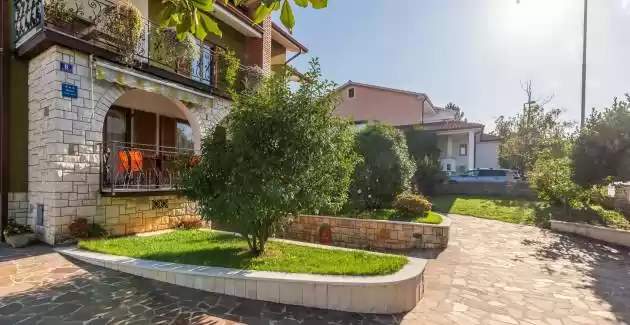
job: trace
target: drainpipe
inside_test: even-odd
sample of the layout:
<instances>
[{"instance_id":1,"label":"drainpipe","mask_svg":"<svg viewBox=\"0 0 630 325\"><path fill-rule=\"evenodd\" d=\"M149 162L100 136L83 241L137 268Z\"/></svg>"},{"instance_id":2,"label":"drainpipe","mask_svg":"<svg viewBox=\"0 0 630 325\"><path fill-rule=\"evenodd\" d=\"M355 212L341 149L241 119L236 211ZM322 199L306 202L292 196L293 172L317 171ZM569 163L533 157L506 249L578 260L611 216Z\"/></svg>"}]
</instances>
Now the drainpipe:
<instances>
[{"instance_id":1,"label":"drainpipe","mask_svg":"<svg viewBox=\"0 0 630 325\"><path fill-rule=\"evenodd\" d=\"M285 62L285 66L286 66L292 61L302 54L303 54L303 50L301 49L300 48L299 52L294 55Z\"/></svg>"},{"instance_id":2,"label":"drainpipe","mask_svg":"<svg viewBox=\"0 0 630 325\"><path fill-rule=\"evenodd\" d=\"M8 183L9 167L8 162L9 128L9 91L11 46L10 27L9 23L10 19L9 12L9 0L1 0L0 9L0 76L0 171L0 243L5 241L2 233L8 223Z\"/></svg>"}]
</instances>

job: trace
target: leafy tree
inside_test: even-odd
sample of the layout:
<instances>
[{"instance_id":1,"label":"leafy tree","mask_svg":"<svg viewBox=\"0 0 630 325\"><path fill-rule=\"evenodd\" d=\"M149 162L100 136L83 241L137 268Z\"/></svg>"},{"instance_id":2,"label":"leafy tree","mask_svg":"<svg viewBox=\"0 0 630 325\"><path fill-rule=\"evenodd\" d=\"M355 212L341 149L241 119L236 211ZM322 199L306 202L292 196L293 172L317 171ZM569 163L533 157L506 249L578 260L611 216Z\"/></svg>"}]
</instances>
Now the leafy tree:
<instances>
[{"instance_id":1,"label":"leafy tree","mask_svg":"<svg viewBox=\"0 0 630 325\"><path fill-rule=\"evenodd\" d=\"M561 109L545 110L541 105L524 105L522 112L512 117L501 116L495 120L495 134L501 137L502 141L499 147L499 163L504 168L516 169L525 174L532 169L540 152L548 152L557 158L565 155L564 148L569 129L574 123L561 121Z\"/></svg>"},{"instance_id":2,"label":"leafy tree","mask_svg":"<svg viewBox=\"0 0 630 325\"><path fill-rule=\"evenodd\" d=\"M459 106L458 106L451 102L449 102L445 107L445 109L454 111L455 112L454 119L457 121L461 121L464 117L464 113Z\"/></svg>"},{"instance_id":3,"label":"leafy tree","mask_svg":"<svg viewBox=\"0 0 630 325\"><path fill-rule=\"evenodd\" d=\"M432 195L437 184L444 182L444 174L439 160L440 152L437 145L437 135L433 132L428 132L421 129L412 129L405 132L409 153L416 166L416 170L412 179L413 185L417 191L427 195Z\"/></svg>"},{"instance_id":4,"label":"leafy tree","mask_svg":"<svg viewBox=\"0 0 630 325\"><path fill-rule=\"evenodd\" d=\"M602 112L593 111L586 124L581 130L577 138L572 155L574 170L573 179L582 186L589 186L599 184L605 184L613 180L630 181L630 95L626 95L626 100L619 101L616 97L611 108L607 108Z\"/></svg>"},{"instance_id":5,"label":"leafy tree","mask_svg":"<svg viewBox=\"0 0 630 325\"><path fill-rule=\"evenodd\" d=\"M264 252L266 241L283 218L305 211L315 211L322 209L338 211L346 201L348 190L357 157L354 151L353 128L351 124L331 114L337 102L333 82L322 81L319 65L315 59L306 75L309 82L302 82L295 91L288 86L288 76L280 74L272 79L265 79L256 87L234 95L234 103L230 117L223 128L219 128L204 140L201 157L197 165L186 172L181 187L184 195L198 202L201 216L238 232L247 238L252 255L257 256Z\"/></svg>"},{"instance_id":6,"label":"leafy tree","mask_svg":"<svg viewBox=\"0 0 630 325\"><path fill-rule=\"evenodd\" d=\"M243 0L163 0L164 7L160 14L160 23L162 28L168 26L176 28L178 38L183 41L187 33L191 33L203 41L209 32L219 36L223 35L216 21L210 17L210 13L214 11L215 1L222 1L227 4L230 3L236 6L249 1ZM255 0L257 6L254 15L254 23L260 23L274 11L281 10L280 19L284 26L291 31L295 25L295 20L291 0ZM313 9L321 9L327 7L328 0L292 0L295 5L305 8L310 4Z\"/></svg>"},{"instance_id":7,"label":"leafy tree","mask_svg":"<svg viewBox=\"0 0 630 325\"><path fill-rule=\"evenodd\" d=\"M363 159L356 167L350 189L350 204L352 208L361 210L370 209L376 209L390 207L396 196L410 188L410 181L415 169L413 162L410 158L405 137L402 132L390 126L382 124L370 124L357 133L355 147L357 152Z\"/></svg>"}]
</instances>

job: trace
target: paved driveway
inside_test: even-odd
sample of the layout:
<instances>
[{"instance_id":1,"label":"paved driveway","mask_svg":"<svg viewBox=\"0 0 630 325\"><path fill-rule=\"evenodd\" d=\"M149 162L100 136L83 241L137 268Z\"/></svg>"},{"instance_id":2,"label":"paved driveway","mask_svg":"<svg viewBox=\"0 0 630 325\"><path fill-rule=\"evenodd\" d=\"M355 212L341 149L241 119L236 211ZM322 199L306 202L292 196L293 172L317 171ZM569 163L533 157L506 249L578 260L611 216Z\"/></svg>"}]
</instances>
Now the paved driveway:
<instances>
[{"instance_id":1,"label":"paved driveway","mask_svg":"<svg viewBox=\"0 0 630 325\"><path fill-rule=\"evenodd\" d=\"M468 217L453 216L450 246L427 265L425 299L406 315L383 316L336 312L254 301L207 293L141 278L66 259L44 246L36 246L21 250L0 248L0 324L211 324L216 325L237 323L254 324L414 324L422 325L441 324L533 324L560 325L585 324L630 324L630 250L614 248L574 237L556 234L531 227L514 225ZM435 255L430 252L413 252L414 255Z\"/></svg>"}]
</instances>

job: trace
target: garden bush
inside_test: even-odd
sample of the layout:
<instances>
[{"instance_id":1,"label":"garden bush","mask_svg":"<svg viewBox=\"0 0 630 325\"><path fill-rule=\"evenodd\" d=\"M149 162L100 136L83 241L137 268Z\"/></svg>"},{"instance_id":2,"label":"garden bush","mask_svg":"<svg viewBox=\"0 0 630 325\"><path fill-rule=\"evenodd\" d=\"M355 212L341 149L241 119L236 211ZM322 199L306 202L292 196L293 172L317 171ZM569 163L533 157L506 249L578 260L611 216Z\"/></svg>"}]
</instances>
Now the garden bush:
<instances>
[{"instance_id":1,"label":"garden bush","mask_svg":"<svg viewBox=\"0 0 630 325\"><path fill-rule=\"evenodd\" d=\"M425 216L431 211L432 205L427 199L427 198L422 195L406 192L397 196L394 202L393 206L396 210L400 216L411 219Z\"/></svg>"},{"instance_id":2,"label":"garden bush","mask_svg":"<svg viewBox=\"0 0 630 325\"><path fill-rule=\"evenodd\" d=\"M390 126L379 124L371 124L358 132L355 139L355 149L362 159L355 169L354 175L349 194L350 199L349 204L352 209L359 210L389 208L397 195L405 191L409 190L411 178L415 171L415 167L409 155L405 137L400 131Z\"/></svg>"},{"instance_id":3,"label":"garden bush","mask_svg":"<svg viewBox=\"0 0 630 325\"><path fill-rule=\"evenodd\" d=\"M255 88L249 88L233 96L234 101L230 117L225 126L205 139L199 161L194 167L184 169L180 187L183 195L198 202L200 214L204 219L214 221L241 234L247 240L252 256L258 256L263 253L268 239L287 217L307 211L338 211L347 200L348 187L358 157L353 149L353 125L332 114L337 102L334 84L321 79L321 71L317 62L313 61L309 70L296 90L288 84L288 75L276 74L273 78L265 79Z\"/></svg>"}]
</instances>

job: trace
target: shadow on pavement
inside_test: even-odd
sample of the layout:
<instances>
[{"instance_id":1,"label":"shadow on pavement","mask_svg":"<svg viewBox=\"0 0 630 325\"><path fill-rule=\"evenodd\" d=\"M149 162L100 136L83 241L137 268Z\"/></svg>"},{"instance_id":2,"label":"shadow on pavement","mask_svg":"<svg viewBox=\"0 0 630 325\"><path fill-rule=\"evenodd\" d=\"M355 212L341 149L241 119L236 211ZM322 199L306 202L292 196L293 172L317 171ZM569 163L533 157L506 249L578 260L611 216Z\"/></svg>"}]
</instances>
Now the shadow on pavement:
<instances>
[{"instance_id":1,"label":"shadow on pavement","mask_svg":"<svg viewBox=\"0 0 630 325\"><path fill-rule=\"evenodd\" d=\"M560 261L589 277L590 281L575 286L579 289L589 289L594 291L598 297L610 304L610 310L615 316L619 322L630 322L630 249L613 246L593 240L571 235L554 233L554 236L548 236L550 240L546 242L542 242L524 239L521 244L528 246L535 246L534 257L544 262L543 267L548 273L559 272L553 265Z\"/></svg>"}]
</instances>

